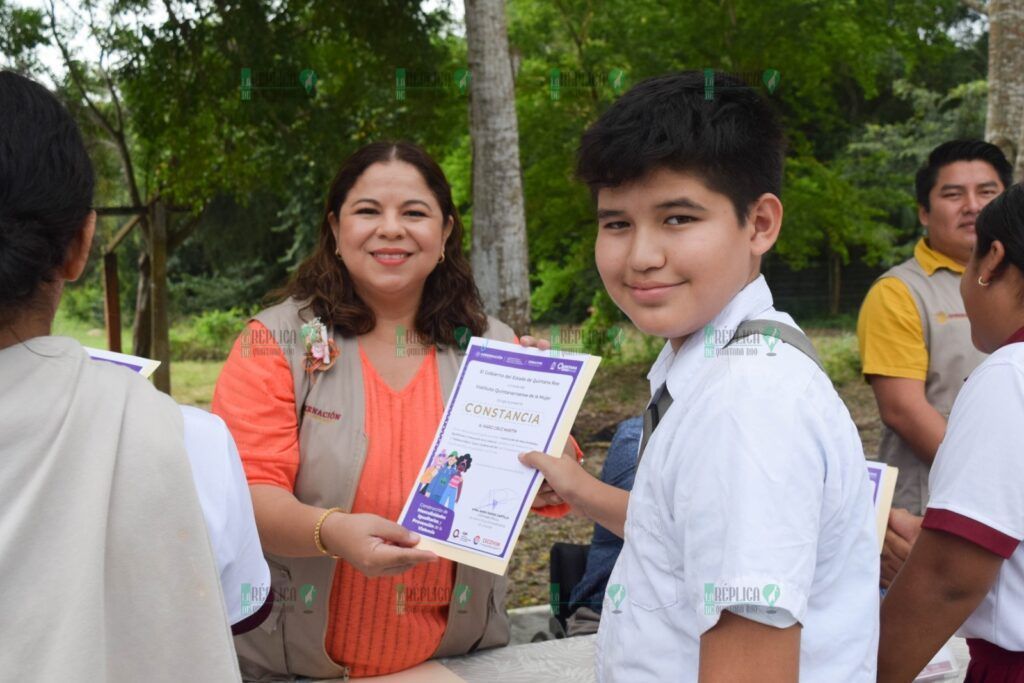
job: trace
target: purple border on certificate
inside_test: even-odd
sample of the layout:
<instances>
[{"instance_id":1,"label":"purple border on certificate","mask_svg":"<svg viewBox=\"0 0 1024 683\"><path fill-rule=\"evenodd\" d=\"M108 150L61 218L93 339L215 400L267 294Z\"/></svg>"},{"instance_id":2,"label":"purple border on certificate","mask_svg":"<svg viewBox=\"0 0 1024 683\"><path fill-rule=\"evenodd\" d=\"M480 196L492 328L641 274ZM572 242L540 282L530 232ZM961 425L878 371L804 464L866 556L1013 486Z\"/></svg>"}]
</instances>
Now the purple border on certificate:
<instances>
[{"instance_id":1,"label":"purple border on certificate","mask_svg":"<svg viewBox=\"0 0 1024 683\"><path fill-rule=\"evenodd\" d=\"M867 469L869 478L872 484L872 499L873 503L877 504L880 487L882 473L884 465L880 467L872 463L868 463Z\"/></svg>"},{"instance_id":2,"label":"purple border on certificate","mask_svg":"<svg viewBox=\"0 0 1024 683\"><path fill-rule=\"evenodd\" d=\"M523 369L541 373L571 376L571 381L554 422L557 427L579 375L584 365L583 361L561 358L554 358L527 353L508 351L487 346L483 344L471 346L466 359L466 370L473 361L502 367ZM462 550L468 547L450 541L447 536L455 513L423 496L415 495L400 525ZM473 547L476 552L503 558L507 552L512 536L523 514L526 501L520 501L519 507L501 552L493 552L481 547ZM460 391L465 372L461 372L447 405L454 404ZM448 423L447 409L435 443L441 443ZM414 518L422 511L425 518L432 518L434 528L416 522ZM554 436L553 432L548 434L543 450L548 449ZM530 482L531 489L541 472L535 471Z\"/></svg>"},{"instance_id":3,"label":"purple border on certificate","mask_svg":"<svg viewBox=\"0 0 1024 683\"><path fill-rule=\"evenodd\" d=\"M126 362L103 357L91 356L92 360L110 363L120 365L128 368L139 374L143 370L142 366Z\"/></svg>"}]
</instances>

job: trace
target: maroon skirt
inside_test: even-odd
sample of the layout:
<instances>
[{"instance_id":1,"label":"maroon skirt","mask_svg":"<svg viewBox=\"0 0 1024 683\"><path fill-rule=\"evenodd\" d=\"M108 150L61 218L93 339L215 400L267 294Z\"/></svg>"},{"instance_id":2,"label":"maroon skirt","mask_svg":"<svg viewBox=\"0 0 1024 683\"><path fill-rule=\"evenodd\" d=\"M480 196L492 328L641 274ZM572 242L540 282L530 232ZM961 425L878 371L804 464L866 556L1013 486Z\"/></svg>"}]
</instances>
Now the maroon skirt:
<instances>
[{"instance_id":1,"label":"maroon skirt","mask_svg":"<svg viewBox=\"0 0 1024 683\"><path fill-rule=\"evenodd\" d=\"M966 674L965 683L1024 683L1024 652L1010 651L982 639L967 639L971 659Z\"/></svg>"}]
</instances>

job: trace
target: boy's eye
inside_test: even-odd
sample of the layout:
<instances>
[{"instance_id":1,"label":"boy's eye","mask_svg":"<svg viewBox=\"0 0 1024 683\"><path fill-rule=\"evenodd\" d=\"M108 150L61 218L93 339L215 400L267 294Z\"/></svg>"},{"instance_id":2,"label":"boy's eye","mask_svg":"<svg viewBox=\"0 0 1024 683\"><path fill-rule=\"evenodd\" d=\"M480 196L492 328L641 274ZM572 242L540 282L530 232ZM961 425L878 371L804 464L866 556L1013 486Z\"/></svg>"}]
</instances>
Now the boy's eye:
<instances>
[{"instance_id":1,"label":"boy's eye","mask_svg":"<svg viewBox=\"0 0 1024 683\"><path fill-rule=\"evenodd\" d=\"M667 222L671 225L679 225L688 223L697 220L696 217L683 215L675 215L669 217L666 222Z\"/></svg>"},{"instance_id":2,"label":"boy's eye","mask_svg":"<svg viewBox=\"0 0 1024 683\"><path fill-rule=\"evenodd\" d=\"M615 221L604 224L602 227L606 229L617 230L623 229L629 227L629 223L624 221Z\"/></svg>"}]
</instances>

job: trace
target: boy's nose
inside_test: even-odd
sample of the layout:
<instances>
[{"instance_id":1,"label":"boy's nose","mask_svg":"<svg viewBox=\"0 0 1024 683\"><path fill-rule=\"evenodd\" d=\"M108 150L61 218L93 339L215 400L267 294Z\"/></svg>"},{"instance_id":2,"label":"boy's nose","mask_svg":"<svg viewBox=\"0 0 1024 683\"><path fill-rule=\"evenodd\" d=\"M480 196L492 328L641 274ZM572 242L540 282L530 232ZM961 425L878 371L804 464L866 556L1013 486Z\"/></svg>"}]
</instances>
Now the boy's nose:
<instances>
[{"instance_id":1,"label":"boy's nose","mask_svg":"<svg viewBox=\"0 0 1024 683\"><path fill-rule=\"evenodd\" d=\"M645 271L663 266L665 262L665 254L662 246L652 230L636 229L631 246L627 262L632 269L638 271Z\"/></svg>"}]
</instances>

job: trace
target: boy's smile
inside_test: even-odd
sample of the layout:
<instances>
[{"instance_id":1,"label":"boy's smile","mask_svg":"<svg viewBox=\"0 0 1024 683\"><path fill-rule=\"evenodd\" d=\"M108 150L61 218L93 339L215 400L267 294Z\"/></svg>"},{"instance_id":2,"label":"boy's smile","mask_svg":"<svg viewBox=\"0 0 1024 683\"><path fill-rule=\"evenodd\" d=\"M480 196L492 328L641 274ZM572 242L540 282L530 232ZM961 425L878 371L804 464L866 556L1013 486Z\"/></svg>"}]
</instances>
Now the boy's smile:
<instances>
[{"instance_id":1,"label":"boy's smile","mask_svg":"<svg viewBox=\"0 0 1024 683\"><path fill-rule=\"evenodd\" d=\"M688 335L708 323L748 283L759 275L760 256L772 246L777 236L783 208L777 197L765 193L750 207L746 221L740 225L729 197L707 187L697 173L658 168L636 182L598 190L598 229L595 257L603 283L612 298L642 332L670 339L677 350Z\"/></svg>"}]
</instances>

